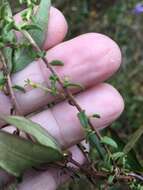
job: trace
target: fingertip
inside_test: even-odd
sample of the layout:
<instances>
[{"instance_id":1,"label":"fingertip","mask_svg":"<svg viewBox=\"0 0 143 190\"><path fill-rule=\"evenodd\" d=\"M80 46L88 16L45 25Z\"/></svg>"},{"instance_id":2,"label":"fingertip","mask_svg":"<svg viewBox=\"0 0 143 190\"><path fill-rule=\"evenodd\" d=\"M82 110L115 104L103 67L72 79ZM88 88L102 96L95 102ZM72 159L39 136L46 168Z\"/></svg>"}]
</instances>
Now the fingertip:
<instances>
[{"instance_id":1,"label":"fingertip","mask_svg":"<svg viewBox=\"0 0 143 190\"><path fill-rule=\"evenodd\" d=\"M94 107L94 106L89 109L90 114L91 113L95 113L99 114L101 118L99 119L91 118L91 120L96 128L101 129L102 129L108 126L117 119L119 118L122 113L124 109L124 102L123 98L119 92L111 85L107 83L103 83L101 84L100 84L94 88L93 87L93 91L96 91L96 98L95 100L97 108ZM97 102L96 99L100 99L102 100L101 102ZM99 111L96 111L97 110Z\"/></svg>"},{"instance_id":2,"label":"fingertip","mask_svg":"<svg viewBox=\"0 0 143 190\"><path fill-rule=\"evenodd\" d=\"M108 51L109 60L109 64L108 66L112 68L112 71L110 73L111 75L117 71L120 67L122 62L122 56L120 48L116 42L109 37L103 34L96 34L102 37L100 38L103 38L104 43L109 47L109 53Z\"/></svg>"},{"instance_id":3,"label":"fingertip","mask_svg":"<svg viewBox=\"0 0 143 190\"><path fill-rule=\"evenodd\" d=\"M56 8L55 7L51 7L49 21L49 23L47 37L44 43L44 49L48 49L56 45L61 42L62 42L66 35L68 30L68 25L66 20L64 16L61 11L60 11Z\"/></svg>"},{"instance_id":4,"label":"fingertip","mask_svg":"<svg viewBox=\"0 0 143 190\"><path fill-rule=\"evenodd\" d=\"M124 102L123 98L117 89L115 88L111 85L107 83L103 83L99 85L100 89L102 85L103 87L106 91L106 95L108 99L108 106L112 105L112 109L114 110L114 118L113 118L114 120L118 118L120 116L124 109Z\"/></svg>"},{"instance_id":5,"label":"fingertip","mask_svg":"<svg viewBox=\"0 0 143 190\"><path fill-rule=\"evenodd\" d=\"M122 62L122 58L121 51L117 43L109 37L106 35L98 33L89 33L82 35L85 39L86 37L85 43L89 44L93 44L91 48L91 46L89 46L90 50L90 52L95 51L99 52L97 56L99 60L103 60L98 65L97 69L102 70L100 71L105 71L104 74L106 77L106 79L114 74L120 67ZM96 50L97 48L98 50L98 51ZM104 76L101 77L104 78Z\"/></svg>"}]
</instances>

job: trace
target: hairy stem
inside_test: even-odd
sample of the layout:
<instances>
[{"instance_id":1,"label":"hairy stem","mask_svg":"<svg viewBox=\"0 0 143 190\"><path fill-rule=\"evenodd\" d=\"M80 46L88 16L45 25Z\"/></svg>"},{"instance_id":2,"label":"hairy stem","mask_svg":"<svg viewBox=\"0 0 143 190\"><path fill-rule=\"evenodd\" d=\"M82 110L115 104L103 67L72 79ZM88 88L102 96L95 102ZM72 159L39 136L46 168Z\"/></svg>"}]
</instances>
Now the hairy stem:
<instances>
[{"instance_id":1,"label":"hairy stem","mask_svg":"<svg viewBox=\"0 0 143 190\"><path fill-rule=\"evenodd\" d=\"M53 75L57 77L57 80L62 88L65 94L67 99L69 100L72 105L76 107L79 112L83 112L84 110L82 108L75 99L74 97L68 88L67 86L66 88L62 80L58 74L52 66L51 66L46 57L43 57L41 58ZM24 30L21 30L21 32L25 37L30 42L33 47L37 52L41 52L42 51L28 32ZM88 117L88 122L92 130L94 130L96 135L100 141L102 138L102 137L99 132L99 131L95 129L93 125L89 118ZM104 143L103 146L105 150L111 158L111 153L107 146Z\"/></svg>"},{"instance_id":2,"label":"hairy stem","mask_svg":"<svg viewBox=\"0 0 143 190\"><path fill-rule=\"evenodd\" d=\"M22 115L22 113L18 103L16 99L15 94L12 87L12 83L9 70L8 69L5 59L3 55L2 51L0 51L0 60L2 65L2 69L5 76L6 76L7 82L7 89L10 96L12 105L12 109L16 111L14 112L19 115Z\"/></svg>"}]
</instances>

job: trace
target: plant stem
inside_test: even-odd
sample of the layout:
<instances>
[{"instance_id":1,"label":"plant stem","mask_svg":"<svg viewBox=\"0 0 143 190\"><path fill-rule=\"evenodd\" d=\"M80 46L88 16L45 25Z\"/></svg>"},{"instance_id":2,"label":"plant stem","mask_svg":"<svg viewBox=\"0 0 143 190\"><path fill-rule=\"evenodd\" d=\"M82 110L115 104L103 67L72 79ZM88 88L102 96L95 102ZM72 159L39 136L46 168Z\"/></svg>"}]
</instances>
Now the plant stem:
<instances>
[{"instance_id":1,"label":"plant stem","mask_svg":"<svg viewBox=\"0 0 143 190\"><path fill-rule=\"evenodd\" d=\"M15 96L12 86L12 82L10 76L10 71L9 73L8 68L4 57L2 53L2 51L0 51L0 60L2 64L3 68L2 69L4 73L5 77L6 75L7 83L7 89L9 94L11 98L12 105L12 109L14 109L16 113L16 114L21 115L22 115L22 113L18 103Z\"/></svg>"},{"instance_id":2,"label":"plant stem","mask_svg":"<svg viewBox=\"0 0 143 190\"><path fill-rule=\"evenodd\" d=\"M143 176L135 173L128 173L128 177L129 176L133 178L135 178L143 182Z\"/></svg>"},{"instance_id":3,"label":"plant stem","mask_svg":"<svg viewBox=\"0 0 143 190\"><path fill-rule=\"evenodd\" d=\"M76 107L79 112L83 112L84 110L82 108L75 99L74 97L68 88L66 87L65 86L62 80L59 76L58 74L50 64L47 59L46 57L43 57L41 58L53 75L57 77L57 80L62 88L65 94L67 99L69 100L72 105ZM41 52L42 51L28 32L24 30L20 30L20 31L31 44L33 47L37 52ZM99 140L103 139L102 138L98 130L95 128L94 127L89 118L88 117L88 122L92 130L94 130L96 135ZM111 158L111 153L107 146L103 144L102 145L107 153Z\"/></svg>"},{"instance_id":4,"label":"plant stem","mask_svg":"<svg viewBox=\"0 0 143 190\"><path fill-rule=\"evenodd\" d=\"M41 89L42 90L47 93L52 93L52 90L51 89L41 85L41 84L33 82L29 80L27 80L25 86L28 85L32 86L34 88L35 88L35 87ZM58 95L62 98L65 99L65 94L58 91L57 90L56 95ZM33 86L36 86L34 87Z\"/></svg>"}]
</instances>

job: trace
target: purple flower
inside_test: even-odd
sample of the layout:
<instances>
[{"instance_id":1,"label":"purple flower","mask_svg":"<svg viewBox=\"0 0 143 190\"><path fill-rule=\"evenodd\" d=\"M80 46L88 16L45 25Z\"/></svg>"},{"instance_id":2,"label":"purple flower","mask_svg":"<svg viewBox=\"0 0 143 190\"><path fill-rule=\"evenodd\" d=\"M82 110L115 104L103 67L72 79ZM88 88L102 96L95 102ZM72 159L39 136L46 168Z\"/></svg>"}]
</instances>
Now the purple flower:
<instances>
[{"instance_id":1,"label":"purple flower","mask_svg":"<svg viewBox=\"0 0 143 190\"><path fill-rule=\"evenodd\" d=\"M143 3L138 3L135 7L133 11L135 14L139 14L143 13Z\"/></svg>"}]
</instances>

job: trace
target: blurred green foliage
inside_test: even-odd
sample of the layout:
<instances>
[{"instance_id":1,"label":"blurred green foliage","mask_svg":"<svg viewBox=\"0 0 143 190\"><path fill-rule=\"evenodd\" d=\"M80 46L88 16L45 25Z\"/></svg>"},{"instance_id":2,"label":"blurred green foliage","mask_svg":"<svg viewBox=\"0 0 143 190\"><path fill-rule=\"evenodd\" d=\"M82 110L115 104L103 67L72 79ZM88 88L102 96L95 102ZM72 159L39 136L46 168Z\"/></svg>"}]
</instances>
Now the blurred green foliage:
<instances>
[{"instance_id":1,"label":"blurred green foliage","mask_svg":"<svg viewBox=\"0 0 143 190\"><path fill-rule=\"evenodd\" d=\"M103 33L109 36L118 43L121 49L123 57L123 63L119 71L109 82L113 84L120 92L124 98L125 102L125 110L119 120L115 122L112 126L123 139L127 142L131 134L137 129L143 125L143 73L143 52L142 54L143 46L143 14L137 15L133 14L133 10L136 4L143 1L135 0L81 0L55 0L54 2L56 7L57 7L63 12L67 19L69 24L69 30L68 39L75 36L83 33L92 32L96 32ZM73 190L83 189L91 189L91 188L84 179L77 183L73 182L72 185L67 185L65 189ZM143 141L142 137L136 146L135 150L142 163L143 161L143 151L142 147ZM121 188L118 189L123 189L123 187Z\"/></svg>"}]
</instances>

